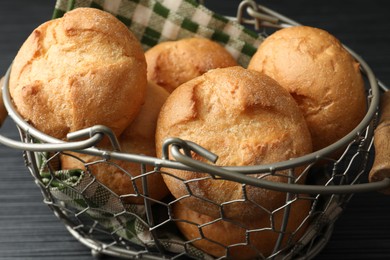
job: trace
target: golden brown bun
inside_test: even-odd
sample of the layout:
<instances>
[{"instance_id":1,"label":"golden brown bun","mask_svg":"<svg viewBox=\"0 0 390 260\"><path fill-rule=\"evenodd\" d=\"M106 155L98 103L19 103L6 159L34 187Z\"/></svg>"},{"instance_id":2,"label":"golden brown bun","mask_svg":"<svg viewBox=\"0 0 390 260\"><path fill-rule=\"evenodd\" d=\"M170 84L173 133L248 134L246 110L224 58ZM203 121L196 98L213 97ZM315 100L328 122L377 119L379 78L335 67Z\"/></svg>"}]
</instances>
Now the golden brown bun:
<instances>
[{"instance_id":1,"label":"golden brown bun","mask_svg":"<svg viewBox=\"0 0 390 260\"><path fill-rule=\"evenodd\" d=\"M118 139L123 153L140 154L155 157L155 143L154 139L157 117L160 109L169 94L169 93L162 88L154 84L150 83L148 86L146 100L140 112L131 125L127 127L123 133ZM88 168L95 177L102 183L118 195L135 194L133 186L136 184L139 194L144 194L142 186L142 178L137 178L132 183L131 177L121 170L121 168L129 172L133 177L141 175L141 168L140 164L128 162L121 160L109 160L111 164L103 162L89 165ZM160 174L158 173L147 174L147 180L149 195L147 196L158 200L164 197L168 194L168 190ZM81 161L69 156L62 155L61 159L62 169L85 169L84 165ZM91 163L100 159L90 155L71 153L87 163ZM143 204L143 197L132 195L124 200L128 203L132 203ZM153 166L146 166L146 172L153 172ZM120 166L120 168L113 165L114 164ZM110 147L105 148L110 149Z\"/></svg>"},{"instance_id":2,"label":"golden brown bun","mask_svg":"<svg viewBox=\"0 0 390 260\"><path fill-rule=\"evenodd\" d=\"M313 145L313 150L318 150L331 144L343 137L355 128L365 115L366 109L366 97L363 81L358 64L335 37L323 30L306 26L299 26L279 30L267 38L260 46L248 65L248 69L256 70L266 74L274 79L291 93L303 111L312 135Z\"/></svg>"},{"instance_id":3,"label":"golden brown bun","mask_svg":"<svg viewBox=\"0 0 390 260\"><path fill-rule=\"evenodd\" d=\"M163 106L159 116L156 132L156 141L157 155L161 158L161 147L164 140L169 137L176 137L194 142L200 145L219 156L217 165L224 166L234 166L257 165L277 162L304 155L311 152L311 139L305 120L295 101L287 91L278 85L276 81L263 74L237 66L212 70L182 85L172 92ZM164 180L172 194L177 198L191 194L199 196L200 200L193 196L183 199L186 206L203 214L218 217L222 208L225 215L234 218L252 218L269 210L273 210L284 203L284 193L254 187L249 185L245 186L247 198L261 205L260 208L249 202L226 202L243 199L243 188L241 184L235 182L217 179L210 179L209 175L187 171L171 169L163 169L175 176L163 175ZM279 172L280 176L274 175L256 174L256 177L279 182L286 182L286 172ZM207 178L190 181L186 185L176 177L186 180L190 180L203 177ZM195 159L205 162L200 156L194 155ZM220 203L226 204L220 209ZM213 202L207 202L202 199L207 199ZM296 176L301 173L296 171Z\"/></svg>"},{"instance_id":4,"label":"golden brown bun","mask_svg":"<svg viewBox=\"0 0 390 260\"><path fill-rule=\"evenodd\" d=\"M78 8L67 13L61 18L49 21L36 28L24 43L13 62L10 80L10 92L19 113L34 126L38 129L54 137L63 138L69 132L100 124L109 127L118 135L128 126L135 117L144 101L147 83L146 74L146 63L143 51L139 42L123 23L107 12L92 8Z\"/></svg>"},{"instance_id":5,"label":"golden brown bun","mask_svg":"<svg viewBox=\"0 0 390 260\"><path fill-rule=\"evenodd\" d=\"M165 89L159 86L154 83L149 81L147 88L147 92L145 101L140 111L137 116L131 124L131 125L127 127L120 137L122 139L130 139L139 140L144 139L153 142L153 147L155 137L156 125L159 113L161 108L165 102L169 94Z\"/></svg>"},{"instance_id":6,"label":"golden brown bun","mask_svg":"<svg viewBox=\"0 0 390 260\"><path fill-rule=\"evenodd\" d=\"M221 45L209 39L203 38L185 38L180 40L163 42L156 45L145 52L148 69L147 70L148 80L152 81L165 88L170 92L183 83L200 75L211 69L228 67L237 65L237 63L228 51Z\"/></svg>"},{"instance_id":7,"label":"golden brown bun","mask_svg":"<svg viewBox=\"0 0 390 260\"><path fill-rule=\"evenodd\" d=\"M5 107L3 102L2 89L4 82L4 77L3 77L1 78L0 79L0 126L1 126L3 122L4 122L8 114L8 113Z\"/></svg>"},{"instance_id":8,"label":"golden brown bun","mask_svg":"<svg viewBox=\"0 0 390 260\"><path fill-rule=\"evenodd\" d=\"M173 218L180 220L175 222L181 232L188 241L195 241L191 244L214 257L221 257L228 254L230 259L261 259L272 254L282 228L283 217L285 208L281 208L269 215L263 216L251 221L242 221L218 220L209 216L200 214L187 208L182 203L175 203L173 206ZM291 203L288 221L280 249L292 245L302 237L306 230L309 222L309 213L311 205L311 200L306 198L296 200ZM249 237L246 241L247 230L255 230L249 233ZM242 244L227 248L225 247L241 243Z\"/></svg>"}]
</instances>

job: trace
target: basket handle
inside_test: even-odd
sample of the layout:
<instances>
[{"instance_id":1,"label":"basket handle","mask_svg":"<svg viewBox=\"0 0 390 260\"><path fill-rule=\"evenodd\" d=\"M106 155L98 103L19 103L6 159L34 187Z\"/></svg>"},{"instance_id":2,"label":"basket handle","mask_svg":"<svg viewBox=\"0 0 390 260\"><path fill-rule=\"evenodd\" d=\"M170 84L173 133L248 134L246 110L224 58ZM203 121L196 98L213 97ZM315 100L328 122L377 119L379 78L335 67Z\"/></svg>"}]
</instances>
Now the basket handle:
<instances>
[{"instance_id":1,"label":"basket handle","mask_svg":"<svg viewBox=\"0 0 390 260\"><path fill-rule=\"evenodd\" d=\"M186 149L190 149L196 153L196 150L205 150L204 148L192 150L191 147L198 146L195 144L187 145L183 148L178 141L170 146L170 150L172 157L177 161L197 171L206 172L214 176L218 176L228 180L243 183L254 186L267 189L284 192L289 192L299 194L305 193L308 194L347 194L367 192L382 190L390 188L390 178L384 178L381 180L376 182L347 185L340 185L328 186L316 185L296 184L268 181L269 180L255 178L239 172L231 170L226 167L221 167L201 162L192 158Z\"/></svg>"},{"instance_id":2,"label":"basket handle","mask_svg":"<svg viewBox=\"0 0 390 260\"><path fill-rule=\"evenodd\" d=\"M369 173L369 181L374 182L381 181L386 178L390 178L390 91L388 91L383 94L381 98L380 113L380 119L375 131L374 135L375 157L371 171ZM386 188L388 189L381 190L382 193L390 195L390 187Z\"/></svg>"},{"instance_id":3,"label":"basket handle","mask_svg":"<svg viewBox=\"0 0 390 260\"><path fill-rule=\"evenodd\" d=\"M82 130L91 134L90 135L89 138L84 140L72 142L66 142L59 140L53 143L35 143L16 141L0 134L0 143L11 148L20 150L24 151L45 152L71 151L83 150L92 147L98 144L106 135L105 130L101 131L101 127L106 128L103 126L95 126L93 127ZM72 137L79 134L78 132L73 132L75 133ZM81 133L82 134L86 133Z\"/></svg>"}]
</instances>

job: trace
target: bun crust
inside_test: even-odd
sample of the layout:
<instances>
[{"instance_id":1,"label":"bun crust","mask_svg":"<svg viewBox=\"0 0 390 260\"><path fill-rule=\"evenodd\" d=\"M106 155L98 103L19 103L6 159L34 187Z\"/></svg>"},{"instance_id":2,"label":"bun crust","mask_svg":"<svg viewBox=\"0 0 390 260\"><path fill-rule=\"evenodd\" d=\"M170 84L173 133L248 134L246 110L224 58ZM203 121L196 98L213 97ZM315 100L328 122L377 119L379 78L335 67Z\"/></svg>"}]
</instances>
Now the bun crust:
<instances>
[{"instance_id":1,"label":"bun crust","mask_svg":"<svg viewBox=\"0 0 390 260\"><path fill-rule=\"evenodd\" d=\"M146 74L146 63L143 51L139 42L126 26L109 13L93 8L77 8L67 13L61 18L49 21L36 28L23 44L13 62L10 80L10 93L19 113L34 126L45 133L57 138L64 139L67 133L95 125L104 125L111 128L118 135L128 126L135 117L144 101L147 83Z\"/></svg>"},{"instance_id":2,"label":"bun crust","mask_svg":"<svg viewBox=\"0 0 390 260\"><path fill-rule=\"evenodd\" d=\"M248 65L248 69L255 70L266 74L274 79L282 86L288 90L298 103L304 114L312 135L313 145L313 150L319 150L339 140L351 131L360 123L366 112L366 96L363 79L359 69L359 65L334 36L323 30L306 26L299 26L279 30L268 37L260 46Z\"/></svg>"},{"instance_id":3,"label":"bun crust","mask_svg":"<svg viewBox=\"0 0 390 260\"><path fill-rule=\"evenodd\" d=\"M168 98L161 110L156 128L156 141L157 155L161 157L162 142L169 137L176 137L194 142L200 145L219 156L217 165L224 166L240 166L272 163L298 157L311 152L311 139L306 123L296 103L286 90L279 86L274 80L263 74L237 66L212 70L178 87ZM213 179L207 174L171 169L162 169L174 176L164 174L163 178L172 194L177 198L182 198L183 203L188 207L200 213L216 217L220 216L221 209L226 216L234 218L252 218L269 210L273 210L285 202L285 193L258 188L248 185L244 187L240 183L219 179ZM280 175L256 174L255 177L274 181L287 182L286 172L279 172ZM193 158L205 162L207 161L194 153ZM245 194L249 200L254 202L242 201ZM185 183L182 180L194 180ZM297 177L301 172L295 171Z\"/></svg>"},{"instance_id":4,"label":"bun crust","mask_svg":"<svg viewBox=\"0 0 390 260\"><path fill-rule=\"evenodd\" d=\"M278 237L282 230L282 224L284 212L284 208L279 209L270 215L260 217L252 221L240 221L220 220L204 215L198 213L187 208L182 203L175 203L173 208L174 218L179 220L175 223L181 232L188 241L193 241L191 244L209 254L215 257L221 257L228 255L230 259L255 259L269 256L273 253ZM281 249L299 240L306 231L309 221L308 217L311 205L311 200L307 199L298 199L291 203L288 221L280 248ZM248 233L247 230L259 230ZM249 234L248 239L245 237Z\"/></svg>"},{"instance_id":5,"label":"bun crust","mask_svg":"<svg viewBox=\"0 0 390 260\"><path fill-rule=\"evenodd\" d=\"M96 178L96 179L118 195L125 195L124 201L131 203L141 204L145 202L141 195L145 194L142 184L142 178L138 177L141 173L141 166L137 163L133 163L122 160L115 160L103 161L95 156L83 154L79 154L71 153L80 159L65 155L61 156L61 164L63 169L85 169L84 163L90 164L86 167ZM149 83L145 102L136 118L131 125L126 128L118 140L121 147L121 151L125 153L138 154L155 157L155 142L154 140L157 118L159 111L169 94L168 92L153 83ZM147 176L148 193L148 197L159 200L166 196L169 192L160 174L155 172L151 173L154 170L152 166L147 165L145 176ZM110 150L110 146L105 148ZM99 163L92 163L99 161ZM135 191L134 186L137 187Z\"/></svg>"},{"instance_id":6,"label":"bun crust","mask_svg":"<svg viewBox=\"0 0 390 260\"><path fill-rule=\"evenodd\" d=\"M210 69L221 68L232 66L236 66L237 62L225 48L219 44L211 40L204 38L185 38L179 40L162 42L149 49L145 53L148 69L147 73L149 81L152 81L171 92L180 85L191 79L201 75Z\"/></svg>"}]
</instances>

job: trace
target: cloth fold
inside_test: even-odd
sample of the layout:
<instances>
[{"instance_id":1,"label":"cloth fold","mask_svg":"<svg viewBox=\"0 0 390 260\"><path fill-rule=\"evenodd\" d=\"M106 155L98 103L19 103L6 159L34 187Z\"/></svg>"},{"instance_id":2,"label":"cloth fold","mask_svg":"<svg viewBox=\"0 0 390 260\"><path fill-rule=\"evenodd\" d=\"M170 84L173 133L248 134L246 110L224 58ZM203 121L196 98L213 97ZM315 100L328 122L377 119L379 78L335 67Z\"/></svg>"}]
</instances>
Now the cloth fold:
<instances>
[{"instance_id":1,"label":"cloth fold","mask_svg":"<svg viewBox=\"0 0 390 260\"><path fill-rule=\"evenodd\" d=\"M145 51L146 50L162 41L175 40L188 37L203 37L211 39L221 44L228 50L241 66L246 67L251 57L256 51L258 46L265 39L261 35L230 19L216 13L201 5L194 0L93 0L57 0L53 14L53 19L58 18L63 16L66 12L79 7L91 7L101 9L111 13L124 23L136 36L140 41Z\"/></svg>"}]
</instances>

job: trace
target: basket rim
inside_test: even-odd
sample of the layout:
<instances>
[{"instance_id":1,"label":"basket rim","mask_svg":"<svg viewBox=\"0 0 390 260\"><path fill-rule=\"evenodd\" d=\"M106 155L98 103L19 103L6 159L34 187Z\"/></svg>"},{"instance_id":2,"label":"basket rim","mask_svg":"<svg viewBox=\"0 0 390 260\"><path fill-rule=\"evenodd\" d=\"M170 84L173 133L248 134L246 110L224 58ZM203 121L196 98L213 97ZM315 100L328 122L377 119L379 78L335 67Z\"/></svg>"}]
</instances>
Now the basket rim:
<instances>
[{"instance_id":1,"label":"basket rim","mask_svg":"<svg viewBox=\"0 0 390 260\"><path fill-rule=\"evenodd\" d=\"M315 162L320 159L345 146L352 141L371 124L378 110L380 99L380 91L377 80L373 72L366 62L358 55L351 50L347 49L360 65L362 73L367 77L371 92L369 105L365 116L357 126L345 136L329 146L302 156L288 160L267 164L251 166L236 166L222 167L245 174L270 172L271 171L285 170L290 168L309 164ZM109 154L114 159L133 161L139 161L146 164L159 165L170 167L187 169L188 167L182 167L176 162L149 156L140 156L133 154L127 154L116 151L99 150L92 147L94 143L85 145L90 148L80 148L79 142L69 142L58 139L48 135L40 131L31 125L19 115L10 97L9 84L9 80L12 66L10 66L5 75L4 85L2 91L4 104L9 115L18 127L33 137L53 146L52 148L47 146L43 149L52 150L58 151L71 150L93 155L101 156ZM34 151L34 148L23 147L23 149ZM68 145L63 148L60 146L64 144Z\"/></svg>"}]
</instances>

